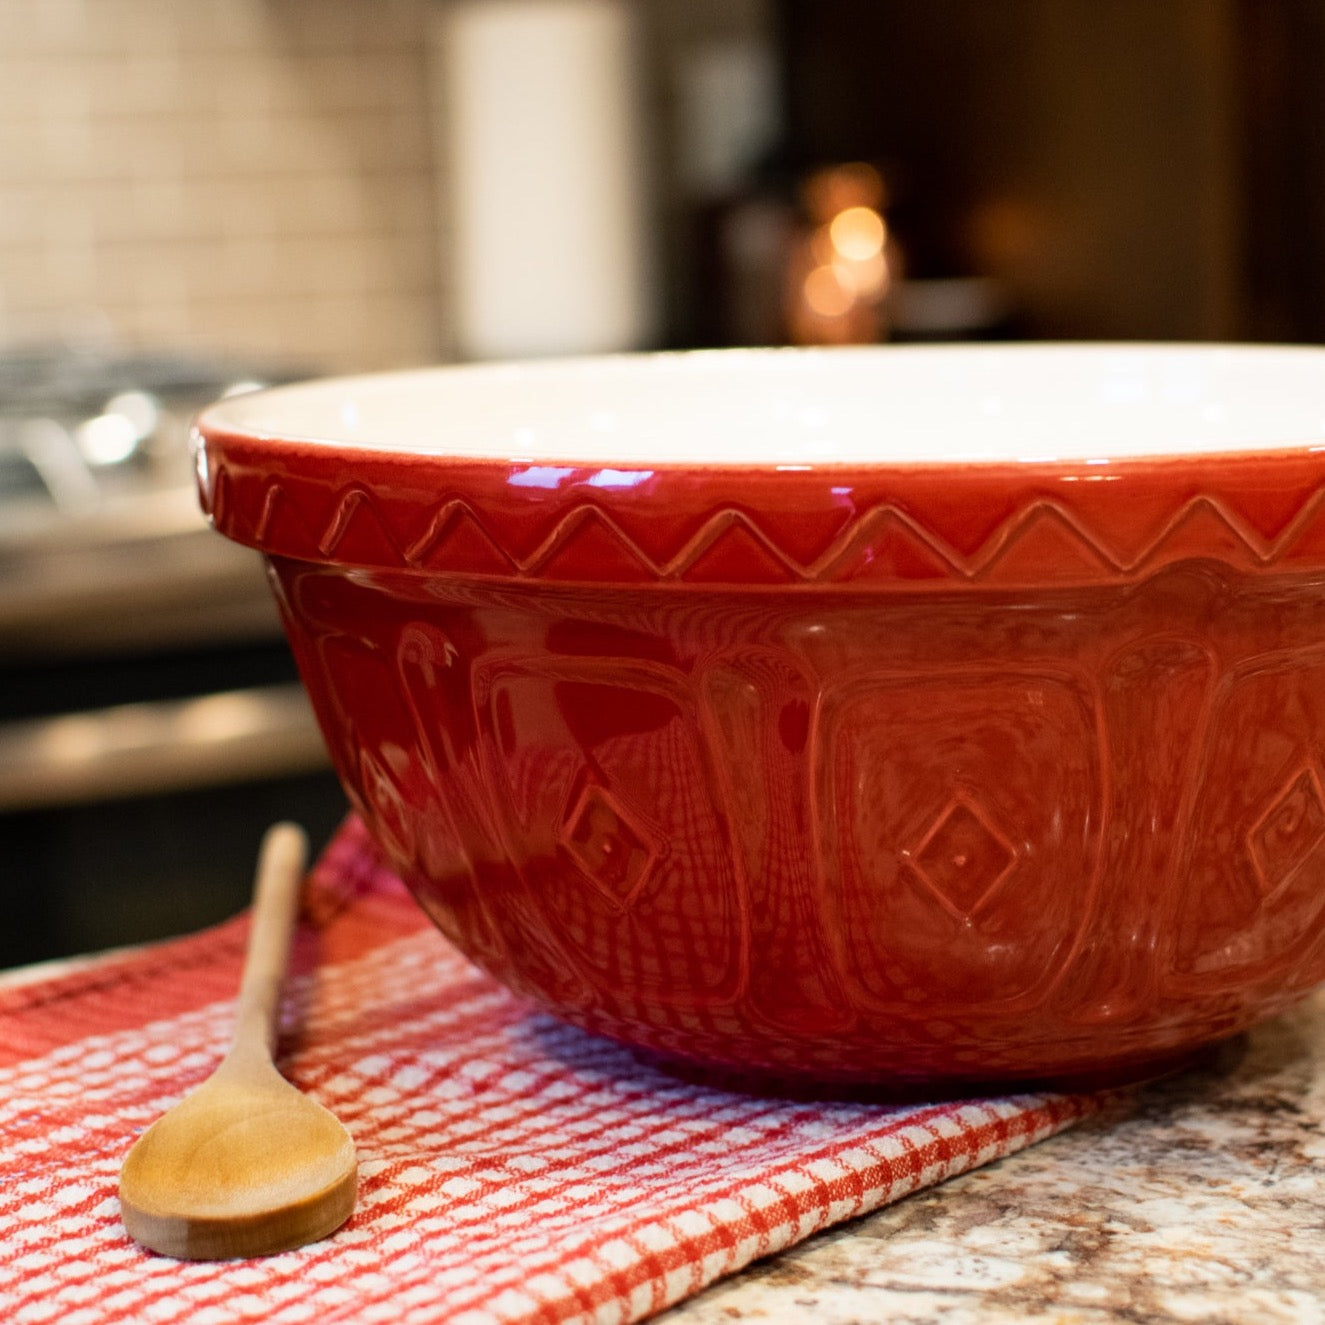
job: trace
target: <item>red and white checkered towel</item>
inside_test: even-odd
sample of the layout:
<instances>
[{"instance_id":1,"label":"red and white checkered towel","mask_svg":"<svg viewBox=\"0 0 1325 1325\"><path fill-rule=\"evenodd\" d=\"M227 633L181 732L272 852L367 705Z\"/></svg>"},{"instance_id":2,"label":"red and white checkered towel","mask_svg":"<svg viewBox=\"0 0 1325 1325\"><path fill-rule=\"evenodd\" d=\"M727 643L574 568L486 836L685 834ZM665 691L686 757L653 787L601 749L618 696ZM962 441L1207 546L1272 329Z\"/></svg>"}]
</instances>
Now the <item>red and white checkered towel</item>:
<instances>
[{"instance_id":1,"label":"red and white checkered towel","mask_svg":"<svg viewBox=\"0 0 1325 1325\"><path fill-rule=\"evenodd\" d=\"M1092 1108L1091 1099L1040 1094L906 1107L752 1098L681 1080L643 1064L627 1050L540 1013L470 965L432 927L372 851L362 826L351 820L315 869L290 981L283 1070L344 1120L359 1147L360 1204L349 1225L322 1243L262 1260L190 1264L147 1253L126 1238L117 1211L117 1171L134 1136L213 1070L228 1041L247 923L241 918L213 930L37 983L0 990L0 1319L13 1323L280 1322L628 1322L650 1315L749 1263L818 1231L1055 1133Z\"/></svg>"}]
</instances>

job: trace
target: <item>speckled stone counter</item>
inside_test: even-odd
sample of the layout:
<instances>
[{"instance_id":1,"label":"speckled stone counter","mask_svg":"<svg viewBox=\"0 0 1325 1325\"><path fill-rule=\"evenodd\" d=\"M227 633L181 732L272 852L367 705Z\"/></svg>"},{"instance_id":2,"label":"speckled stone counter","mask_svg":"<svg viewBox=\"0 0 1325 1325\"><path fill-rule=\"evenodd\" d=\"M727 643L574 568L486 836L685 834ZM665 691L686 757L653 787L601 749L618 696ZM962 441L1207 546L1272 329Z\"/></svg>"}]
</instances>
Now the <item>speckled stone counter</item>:
<instances>
[{"instance_id":1,"label":"speckled stone counter","mask_svg":"<svg viewBox=\"0 0 1325 1325\"><path fill-rule=\"evenodd\" d=\"M1325 1319L1325 1000L1325 991L1291 1014L1214 1053L1200 1068L1124 1096L1096 1119L1020 1154L823 1235L720 1284L659 1318L666 1325L727 1325L735 1321L976 1325L1102 1325L1106 1322L1200 1322L1215 1325L1312 1325Z\"/></svg>"}]
</instances>

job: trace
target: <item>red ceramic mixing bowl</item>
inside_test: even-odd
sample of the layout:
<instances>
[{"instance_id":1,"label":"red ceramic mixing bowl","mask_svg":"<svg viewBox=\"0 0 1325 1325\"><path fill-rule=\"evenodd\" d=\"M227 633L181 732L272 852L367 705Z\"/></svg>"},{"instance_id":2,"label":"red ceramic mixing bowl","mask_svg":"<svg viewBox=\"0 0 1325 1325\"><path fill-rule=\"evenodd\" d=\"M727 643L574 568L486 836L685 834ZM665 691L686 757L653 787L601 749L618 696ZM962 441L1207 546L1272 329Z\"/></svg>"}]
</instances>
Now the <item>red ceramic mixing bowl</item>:
<instances>
[{"instance_id":1,"label":"red ceramic mixing bowl","mask_svg":"<svg viewBox=\"0 0 1325 1325\"><path fill-rule=\"evenodd\" d=\"M199 421L202 502L220 531L265 552L294 650L342 780L383 848L438 926L488 971L578 1024L681 1059L822 1080L940 1083L1134 1073L1284 1008L1325 975L1325 350L1275 348L1030 346L712 353L438 370L296 386L221 402Z\"/></svg>"}]
</instances>

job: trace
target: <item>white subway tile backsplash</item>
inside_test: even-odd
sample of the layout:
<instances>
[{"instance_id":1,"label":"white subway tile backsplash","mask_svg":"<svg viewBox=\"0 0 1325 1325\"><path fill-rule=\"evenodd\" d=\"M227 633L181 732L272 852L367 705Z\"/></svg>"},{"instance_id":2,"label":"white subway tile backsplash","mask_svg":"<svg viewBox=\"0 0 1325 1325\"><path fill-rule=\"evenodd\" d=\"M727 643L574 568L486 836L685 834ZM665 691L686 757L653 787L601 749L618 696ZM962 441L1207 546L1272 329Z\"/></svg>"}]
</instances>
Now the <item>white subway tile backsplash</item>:
<instances>
[{"instance_id":1,"label":"white subway tile backsplash","mask_svg":"<svg viewBox=\"0 0 1325 1325\"><path fill-rule=\"evenodd\" d=\"M153 0L5 0L0 5L0 343L65 334L69 327L104 325L129 348L215 350L336 371L437 358L448 346L438 267L436 189L425 37L431 0L196 0L176 5Z\"/></svg>"}]
</instances>

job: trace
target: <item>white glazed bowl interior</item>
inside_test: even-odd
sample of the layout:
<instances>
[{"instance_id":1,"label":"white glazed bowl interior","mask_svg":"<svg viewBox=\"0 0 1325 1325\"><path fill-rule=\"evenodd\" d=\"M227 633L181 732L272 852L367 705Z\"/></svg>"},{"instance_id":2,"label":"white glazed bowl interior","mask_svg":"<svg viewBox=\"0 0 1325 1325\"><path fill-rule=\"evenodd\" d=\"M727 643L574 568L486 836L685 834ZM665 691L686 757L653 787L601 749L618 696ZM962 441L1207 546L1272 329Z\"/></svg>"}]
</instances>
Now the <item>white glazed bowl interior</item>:
<instances>
[{"instance_id":1,"label":"white glazed bowl interior","mask_svg":"<svg viewBox=\"0 0 1325 1325\"><path fill-rule=\"evenodd\" d=\"M1311 348L1123 345L903 347L877 352L761 350L484 365L321 381L236 397L210 410L209 423L243 432L372 450L508 460L708 466L1081 461L1208 452L1235 452L1325 445L1325 351Z\"/></svg>"}]
</instances>

